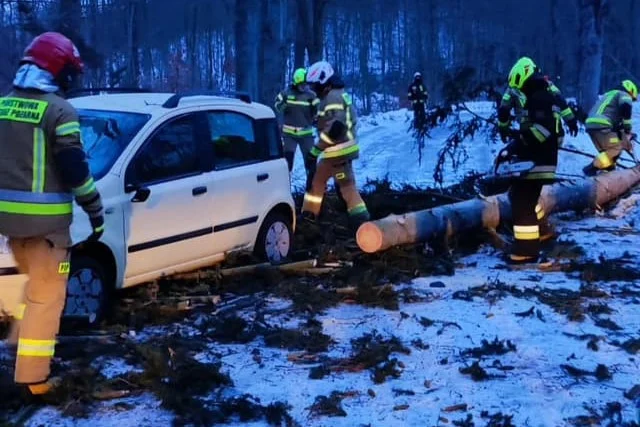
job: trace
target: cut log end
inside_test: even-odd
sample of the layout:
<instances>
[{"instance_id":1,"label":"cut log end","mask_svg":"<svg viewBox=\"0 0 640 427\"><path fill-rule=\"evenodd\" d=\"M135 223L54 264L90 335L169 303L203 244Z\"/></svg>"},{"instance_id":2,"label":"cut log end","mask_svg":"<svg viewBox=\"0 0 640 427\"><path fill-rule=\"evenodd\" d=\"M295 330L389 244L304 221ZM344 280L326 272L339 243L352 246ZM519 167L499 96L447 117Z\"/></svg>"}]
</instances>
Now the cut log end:
<instances>
[{"instance_id":1,"label":"cut log end","mask_svg":"<svg viewBox=\"0 0 640 427\"><path fill-rule=\"evenodd\" d=\"M373 253L378 251L381 249L383 241L383 231L373 222L366 222L359 227L356 234L356 241L361 250L367 253Z\"/></svg>"}]
</instances>

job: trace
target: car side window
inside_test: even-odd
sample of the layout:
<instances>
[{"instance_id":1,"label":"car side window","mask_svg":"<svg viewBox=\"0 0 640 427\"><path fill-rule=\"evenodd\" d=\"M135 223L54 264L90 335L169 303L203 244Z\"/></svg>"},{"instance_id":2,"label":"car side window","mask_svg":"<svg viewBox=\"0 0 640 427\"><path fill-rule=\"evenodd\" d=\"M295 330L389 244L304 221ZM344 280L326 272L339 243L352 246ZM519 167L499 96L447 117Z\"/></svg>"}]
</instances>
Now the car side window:
<instances>
[{"instance_id":1,"label":"car side window","mask_svg":"<svg viewBox=\"0 0 640 427\"><path fill-rule=\"evenodd\" d=\"M265 160L277 159L283 156L283 148L277 122L275 118L267 118L256 120L255 124L257 139L260 141L264 141L266 148L266 156Z\"/></svg>"},{"instance_id":2,"label":"car side window","mask_svg":"<svg viewBox=\"0 0 640 427\"><path fill-rule=\"evenodd\" d=\"M165 181L194 174L201 171L200 155L197 140L194 133L194 115L186 115L173 120L163 125L143 146L136 155L127 173L126 182L131 183L146 184Z\"/></svg>"},{"instance_id":3,"label":"car side window","mask_svg":"<svg viewBox=\"0 0 640 427\"><path fill-rule=\"evenodd\" d=\"M225 111L207 112L207 119L209 126L211 142L213 148L215 169L223 169L264 160L263 148L256 140L253 119L240 113Z\"/></svg>"}]
</instances>

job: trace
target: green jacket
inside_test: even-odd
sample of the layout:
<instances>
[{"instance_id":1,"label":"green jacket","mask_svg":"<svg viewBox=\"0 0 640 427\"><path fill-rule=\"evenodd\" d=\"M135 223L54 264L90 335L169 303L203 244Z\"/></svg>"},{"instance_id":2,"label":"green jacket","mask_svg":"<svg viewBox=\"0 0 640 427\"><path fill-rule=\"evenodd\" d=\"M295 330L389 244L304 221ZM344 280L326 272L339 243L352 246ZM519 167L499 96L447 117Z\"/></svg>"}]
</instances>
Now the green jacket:
<instances>
[{"instance_id":1,"label":"green jacket","mask_svg":"<svg viewBox=\"0 0 640 427\"><path fill-rule=\"evenodd\" d=\"M72 221L73 199L91 216L101 216L103 211L101 199L89 170L81 142L79 118L75 110L66 100L55 94L31 90L16 89L0 100L0 234L18 238L42 236L49 238L55 245L66 246L70 245L69 228Z\"/></svg>"},{"instance_id":2,"label":"green jacket","mask_svg":"<svg viewBox=\"0 0 640 427\"><path fill-rule=\"evenodd\" d=\"M277 95L275 103L275 110L283 114L283 134L293 136L304 137L313 135L313 124L317 110L317 106L320 102L315 93L310 90L301 91L291 86Z\"/></svg>"},{"instance_id":3,"label":"green jacket","mask_svg":"<svg viewBox=\"0 0 640 427\"><path fill-rule=\"evenodd\" d=\"M586 128L590 130L610 129L613 130L623 129L630 133L632 129L631 112L632 114L632 99L630 95L623 90L614 89L603 95L590 110L586 122Z\"/></svg>"}]
</instances>

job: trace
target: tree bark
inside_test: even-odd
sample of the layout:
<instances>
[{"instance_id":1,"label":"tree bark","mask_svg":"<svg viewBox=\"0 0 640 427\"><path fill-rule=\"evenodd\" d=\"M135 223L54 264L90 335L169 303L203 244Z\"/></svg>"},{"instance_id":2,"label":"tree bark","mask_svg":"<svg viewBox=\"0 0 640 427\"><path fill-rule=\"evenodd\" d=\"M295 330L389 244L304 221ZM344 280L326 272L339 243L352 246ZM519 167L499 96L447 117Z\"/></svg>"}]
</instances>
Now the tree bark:
<instances>
[{"instance_id":1,"label":"tree bark","mask_svg":"<svg viewBox=\"0 0 640 427\"><path fill-rule=\"evenodd\" d=\"M283 0L262 0L261 11L262 20L261 37L260 74L261 84L259 101L268 105L272 104L275 97L282 88L283 84L284 68L283 66L286 62L286 55L284 43L284 38L283 17L286 16L286 2Z\"/></svg>"},{"instance_id":2,"label":"tree bark","mask_svg":"<svg viewBox=\"0 0 640 427\"><path fill-rule=\"evenodd\" d=\"M258 98L260 91L260 79L258 73L259 65L261 17L260 10L260 0L236 0L235 23L235 66L236 88L239 91L245 91L249 93L252 98Z\"/></svg>"},{"instance_id":3,"label":"tree bark","mask_svg":"<svg viewBox=\"0 0 640 427\"><path fill-rule=\"evenodd\" d=\"M129 84L134 87L138 87L139 83L139 74L140 70L139 53L138 21L138 14L139 16L138 6L135 1L130 1L128 7L129 14L128 31L129 52L127 74Z\"/></svg>"},{"instance_id":4,"label":"tree bark","mask_svg":"<svg viewBox=\"0 0 640 427\"><path fill-rule=\"evenodd\" d=\"M449 238L488 229L495 229L501 222L511 220L511 210L507 195L503 194L483 199L477 198L432 209L408 213L403 215L392 215L382 219L365 223L358 229L356 238L359 246L364 252L372 253L384 250L393 246L421 242L446 242ZM559 183L544 188L539 202L547 214L571 210L580 211L586 209L599 207L621 196L640 181L640 166L630 169L614 171L595 178L580 180L571 184Z\"/></svg>"},{"instance_id":5,"label":"tree bark","mask_svg":"<svg viewBox=\"0 0 640 427\"><path fill-rule=\"evenodd\" d=\"M600 92L604 46L604 19L606 15L608 4L608 0L580 0L580 27L581 59L579 77L580 75L580 89L579 102L587 109L591 107L597 99Z\"/></svg>"}]
</instances>

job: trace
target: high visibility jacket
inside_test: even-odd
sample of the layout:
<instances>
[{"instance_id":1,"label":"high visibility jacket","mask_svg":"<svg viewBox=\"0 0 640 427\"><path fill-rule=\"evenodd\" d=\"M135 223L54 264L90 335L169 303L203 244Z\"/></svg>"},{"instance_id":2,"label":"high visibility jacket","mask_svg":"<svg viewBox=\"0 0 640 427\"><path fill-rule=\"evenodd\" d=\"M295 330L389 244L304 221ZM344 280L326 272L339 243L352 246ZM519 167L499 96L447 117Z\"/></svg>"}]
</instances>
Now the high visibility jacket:
<instances>
[{"instance_id":1,"label":"high visibility jacket","mask_svg":"<svg viewBox=\"0 0 640 427\"><path fill-rule=\"evenodd\" d=\"M499 112L501 111L504 113L498 115L504 120L499 120L499 127L505 128L510 126L510 113L512 109L515 114L515 118L518 123L521 123L525 112L524 108L526 101L526 96L520 91L514 88L508 87L502 97L499 107Z\"/></svg>"},{"instance_id":2,"label":"high visibility jacket","mask_svg":"<svg viewBox=\"0 0 640 427\"><path fill-rule=\"evenodd\" d=\"M319 138L311 153L317 155L321 153L323 158L328 159L345 160L354 159L359 156L359 147L357 143L355 130L357 122L357 117L351 96L345 92L343 88L334 88L329 92L325 98L320 101L318 108L318 115L317 126Z\"/></svg>"},{"instance_id":3,"label":"high visibility jacket","mask_svg":"<svg viewBox=\"0 0 640 427\"><path fill-rule=\"evenodd\" d=\"M522 113L520 127L522 138L518 148L518 155L523 160L532 160L535 164L534 169L524 176L524 179L539 179L546 180L555 178L555 173L557 166L558 140L561 128L558 123L558 114L567 122L576 120L572 111L568 106L559 89L539 74L537 74L529 78L521 92L524 97L524 104L518 101L522 107ZM510 126L510 109L507 104L501 105L498 112L498 118L500 126Z\"/></svg>"},{"instance_id":4,"label":"high visibility jacket","mask_svg":"<svg viewBox=\"0 0 640 427\"><path fill-rule=\"evenodd\" d=\"M102 215L102 203L89 169L81 143L79 118L75 110L67 101L55 94L31 90L16 89L0 101L0 234L10 237L56 236L52 243L60 245L70 245L69 228L72 221L72 202L74 198L90 217Z\"/></svg>"},{"instance_id":5,"label":"high visibility jacket","mask_svg":"<svg viewBox=\"0 0 640 427\"><path fill-rule=\"evenodd\" d=\"M409 101L411 101L414 106L420 104L425 104L428 98L428 93L423 83L414 81L408 88L408 97Z\"/></svg>"},{"instance_id":6,"label":"high visibility jacket","mask_svg":"<svg viewBox=\"0 0 640 427\"><path fill-rule=\"evenodd\" d=\"M632 98L628 93L622 90L614 89L604 94L596 104L590 109L586 123L586 128L594 130L605 129L610 129L614 130L623 129L627 132L631 132L632 128L631 113L632 115Z\"/></svg>"},{"instance_id":7,"label":"high visibility jacket","mask_svg":"<svg viewBox=\"0 0 640 427\"><path fill-rule=\"evenodd\" d=\"M317 107L320 102L315 93L310 90L301 91L293 87L288 88L277 95L275 103L275 109L283 114L283 133L292 136L311 136L313 133L313 123L317 111Z\"/></svg>"},{"instance_id":8,"label":"high visibility jacket","mask_svg":"<svg viewBox=\"0 0 640 427\"><path fill-rule=\"evenodd\" d=\"M516 121L521 124L529 118L525 107L527 99L523 92L517 89L509 87L504 93L499 107L498 122L499 127L510 127L510 110L514 111ZM553 95L554 101L553 109L555 120L555 132L560 136L564 136L565 133L562 124L562 120L568 122L575 119L573 112L567 103L560 90L552 81L547 80L549 92Z\"/></svg>"}]
</instances>

